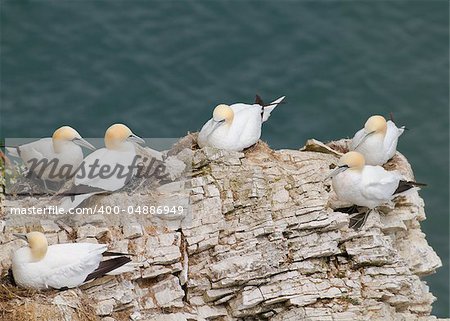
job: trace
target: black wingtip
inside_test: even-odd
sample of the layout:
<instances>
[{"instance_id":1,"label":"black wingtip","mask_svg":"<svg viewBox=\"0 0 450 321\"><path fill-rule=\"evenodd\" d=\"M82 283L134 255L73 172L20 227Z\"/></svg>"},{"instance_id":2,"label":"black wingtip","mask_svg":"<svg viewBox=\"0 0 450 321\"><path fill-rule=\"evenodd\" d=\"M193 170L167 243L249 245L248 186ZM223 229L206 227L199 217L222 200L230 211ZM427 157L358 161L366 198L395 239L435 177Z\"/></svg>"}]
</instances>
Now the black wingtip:
<instances>
[{"instance_id":1,"label":"black wingtip","mask_svg":"<svg viewBox=\"0 0 450 321\"><path fill-rule=\"evenodd\" d=\"M394 122L395 122L394 119L393 113L391 112L390 111L389 116L391 121Z\"/></svg>"},{"instance_id":2,"label":"black wingtip","mask_svg":"<svg viewBox=\"0 0 450 321\"><path fill-rule=\"evenodd\" d=\"M132 261L131 260L130 258L125 256L121 256L119 257L107 260L100 262L100 263L96 270L89 274L84 281L85 282L101 277L110 272Z\"/></svg>"},{"instance_id":3,"label":"black wingtip","mask_svg":"<svg viewBox=\"0 0 450 321\"><path fill-rule=\"evenodd\" d=\"M135 256L135 254L127 253L114 252L110 251L106 251L101 254L105 257L116 256Z\"/></svg>"},{"instance_id":4,"label":"black wingtip","mask_svg":"<svg viewBox=\"0 0 450 321\"><path fill-rule=\"evenodd\" d=\"M255 99L255 104L257 104L264 107L265 105L264 101L261 98L258 94L256 94Z\"/></svg>"},{"instance_id":5,"label":"black wingtip","mask_svg":"<svg viewBox=\"0 0 450 321\"><path fill-rule=\"evenodd\" d=\"M417 187L423 187L427 186L427 184L416 182L411 181L407 181L401 180L395 192L394 191L394 195L397 194L404 192L412 188Z\"/></svg>"}]
</instances>

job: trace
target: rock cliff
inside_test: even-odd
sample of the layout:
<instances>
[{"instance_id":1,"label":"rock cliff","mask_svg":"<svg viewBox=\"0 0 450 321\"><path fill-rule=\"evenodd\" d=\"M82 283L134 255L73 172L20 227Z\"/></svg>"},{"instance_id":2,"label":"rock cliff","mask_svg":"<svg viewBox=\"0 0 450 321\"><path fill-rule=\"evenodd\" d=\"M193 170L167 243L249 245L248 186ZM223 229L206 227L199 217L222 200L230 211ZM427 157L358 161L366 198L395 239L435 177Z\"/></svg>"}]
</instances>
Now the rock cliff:
<instances>
[{"instance_id":1,"label":"rock cliff","mask_svg":"<svg viewBox=\"0 0 450 321\"><path fill-rule=\"evenodd\" d=\"M361 230L349 229L349 215L338 209L351 205L338 202L328 181L323 180L346 146L345 140L326 145L311 140L303 150L272 150L261 142L243 153L222 151L213 149L191 149L186 139L167 154L172 158L192 160L189 176L158 187L156 192L148 186L104 196L94 197L87 206L114 204L168 203L189 202L190 218L184 220L174 216L167 225L144 223L138 219L115 224L103 216L94 216L83 220L83 224L75 225L59 220L41 220L31 228L45 231L51 243L77 241L109 243L112 249L133 253L137 271L116 277L104 277L77 289L40 293L15 289L3 276L0 294L0 320L152 320L156 321L235 320L435 320L430 314L434 297L421 277L434 272L442 263L428 243L419 225L425 219L424 204L416 189L396 198L394 203L371 213ZM13 206L6 201L0 239L0 266L5 274L10 265L11 252L24 244L12 237L12 233L26 229L9 224L8 206ZM385 166L389 169L398 169L408 178L413 179L411 167L402 155L398 154ZM39 202L52 202L50 198L28 198L12 201L25 206Z\"/></svg>"}]
</instances>

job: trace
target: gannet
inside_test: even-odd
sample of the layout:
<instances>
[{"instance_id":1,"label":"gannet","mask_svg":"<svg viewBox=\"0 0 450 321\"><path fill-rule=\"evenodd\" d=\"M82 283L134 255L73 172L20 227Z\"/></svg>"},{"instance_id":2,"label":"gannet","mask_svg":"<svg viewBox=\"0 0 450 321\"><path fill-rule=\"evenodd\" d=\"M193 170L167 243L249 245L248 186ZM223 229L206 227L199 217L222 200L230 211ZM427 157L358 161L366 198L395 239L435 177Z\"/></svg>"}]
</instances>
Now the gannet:
<instances>
[{"instance_id":1,"label":"gannet","mask_svg":"<svg viewBox=\"0 0 450 321\"><path fill-rule=\"evenodd\" d=\"M51 138L45 138L29 143L15 147L6 147L10 156L21 158L29 170L39 179L53 181L57 182L70 179L77 170L83 159L83 154L81 146L95 151L95 147L81 137L79 133L74 129L68 126L62 126L55 131Z\"/></svg>"},{"instance_id":2,"label":"gannet","mask_svg":"<svg viewBox=\"0 0 450 321\"><path fill-rule=\"evenodd\" d=\"M61 199L60 207L67 211L78 206L82 202L94 194L98 194L106 192L112 192L120 189L128 183L137 170L137 163L135 143L144 143L143 139L137 136L126 126L122 124L114 124L107 129L104 137L105 147L97 150L87 156L83 161L75 175L72 188L68 191L64 192L64 195L70 195Z\"/></svg>"},{"instance_id":3,"label":"gannet","mask_svg":"<svg viewBox=\"0 0 450 321\"><path fill-rule=\"evenodd\" d=\"M390 120L386 122L385 118L378 115L370 117L365 124L364 128L358 131L353 138L350 145L350 150L357 151L364 155L367 165L382 165L392 158L396 152L398 139L404 131L404 126L399 128Z\"/></svg>"},{"instance_id":4,"label":"gannet","mask_svg":"<svg viewBox=\"0 0 450 321\"><path fill-rule=\"evenodd\" d=\"M285 96L279 98L268 105L264 105L261 99L257 96L255 104L236 103L231 105L221 104L215 107L212 118L203 126L198 136L198 144L201 148L205 146L209 146L230 151L241 151L257 143L261 135L261 127L263 122L267 121L273 109L284 100Z\"/></svg>"},{"instance_id":5,"label":"gannet","mask_svg":"<svg viewBox=\"0 0 450 321\"><path fill-rule=\"evenodd\" d=\"M107 245L103 244L81 243L72 243L52 245L48 246L47 240L44 234L39 232L31 232L27 234L15 234L15 236L24 240L28 243L28 246L18 249L13 255L12 262L12 270L14 279L17 285L24 288L37 289L47 289L51 288L58 289L73 288L91 280L102 276L106 274L112 275L117 274L120 267L123 273L124 269L122 266L131 261L128 257L119 253L107 252ZM102 262L103 256L118 256L115 258L106 260Z\"/></svg>"},{"instance_id":6,"label":"gannet","mask_svg":"<svg viewBox=\"0 0 450 321\"><path fill-rule=\"evenodd\" d=\"M373 209L392 200L395 195L403 192L417 186L424 186L424 184L404 180L401 174L397 171L386 171L382 166L377 166L365 165L365 160L363 155L358 152L352 151L343 155L340 159L337 168L332 171L328 177L332 177L332 185L335 192L340 200L348 202L358 206L362 206Z\"/></svg>"}]
</instances>

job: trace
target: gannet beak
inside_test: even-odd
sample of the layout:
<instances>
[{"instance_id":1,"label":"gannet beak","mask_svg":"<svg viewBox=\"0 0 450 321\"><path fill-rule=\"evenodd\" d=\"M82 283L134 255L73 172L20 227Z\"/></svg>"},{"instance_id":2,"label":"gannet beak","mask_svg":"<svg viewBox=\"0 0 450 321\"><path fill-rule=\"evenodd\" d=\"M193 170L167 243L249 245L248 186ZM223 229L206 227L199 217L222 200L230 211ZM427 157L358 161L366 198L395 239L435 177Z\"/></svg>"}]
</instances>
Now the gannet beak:
<instances>
[{"instance_id":1,"label":"gannet beak","mask_svg":"<svg viewBox=\"0 0 450 321\"><path fill-rule=\"evenodd\" d=\"M83 147L87 148L91 150L95 150L96 148L91 144L84 139L82 138L76 138L72 140L73 142L74 143L82 147Z\"/></svg>"},{"instance_id":2,"label":"gannet beak","mask_svg":"<svg viewBox=\"0 0 450 321\"><path fill-rule=\"evenodd\" d=\"M221 120L219 121L213 120L215 124L214 125L214 126L211 131L211 133L213 132L224 123L225 120Z\"/></svg>"},{"instance_id":3,"label":"gannet beak","mask_svg":"<svg viewBox=\"0 0 450 321\"><path fill-rule=\"evenodd\" d=\"M330 173L326 176L325 180L326 180L335 176L342 172L343 172L349 168L347 165L342 165L337 167Z\"/></svg>"},{"instance_id":4,"label":"gannet beak","mask_svg":"<svg viewBox=\"0 0 450 321\"><path fill-rule=\"evenodd\" d=\"M141 144L145 144L145 140L144 140L141 138L133 134L131 135L126 139L129 141L133 143Z\"/></svg>"},{"instance_id":5,"label":"gannet beak","mask_svg":"<svg viewBox=\"0 0 450 321\"><path fill-rule=\"evenodd\" d=\"M13 236L14 236L27 242L28 242L26 234L15 234L14 232Z\"/></svg>"},{"instance_id":6,"label":"gannet beak","mask_svg":"<svg viewBox=\"0 0 450 321\"><path fill-rule=\"evenodd\" d=\"M353 148L356 149L360 145L371 135L375 133L375 131L373 131L368 133L361 139L361 141Z\"/></svg>"}]
</instances>

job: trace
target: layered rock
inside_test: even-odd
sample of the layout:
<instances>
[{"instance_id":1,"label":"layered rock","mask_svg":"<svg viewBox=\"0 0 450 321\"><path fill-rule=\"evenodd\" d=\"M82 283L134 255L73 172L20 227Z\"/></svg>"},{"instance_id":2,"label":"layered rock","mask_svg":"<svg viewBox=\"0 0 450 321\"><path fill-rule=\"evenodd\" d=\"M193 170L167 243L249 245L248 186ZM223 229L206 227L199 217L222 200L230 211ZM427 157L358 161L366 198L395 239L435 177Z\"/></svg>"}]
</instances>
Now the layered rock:
<instances>
[{"instance_id":1,"label":"layered rock","mask_svg":"<svg viewBox=\"0 0 450 321\"><path fill-rule=\"evenodd\" d=\"M191 320L432 320L431 305L435 299L421 277L434 272L442 264L420 230L420 222L425 219L424 204L417 191L413 190L396 199L392 204L372 212L361 230L349 228L349 215L338 210L348 205L337 200L329 181L324 180L339 155L339 148L345 149L345 141L328 146L312 141L303 151L285 150L273 151L262 143L242 153L221 151L209 148L194 151L178 146L167 155L185 162L192 158L191 175L159 187L156 192L150 188L139 188L131 196L125 191L107 196L96 196L88 205L164 204L166 200L172 204L178 200L189 203L189 217L173 217L165 224L148 223L138 219L111 226L111 220L104 217L92 217L75 227L62 220L42 220L33 228L45 231L51 243L75 241L108 242L114 250L133 252L137 271L117 277L106 277L72 290L47 294L23 293L7 296L13 287L5 286L0 298L1 316L6 320L20 320L20 310L9 311L18 303L24 305L23 314L47 315L50 320ZM13 239L11 233L23 229L6 224L1 240L0 264L5 271L10 265L10 252L24 244ZM413 179L412 170L404 157L398 153L386 166L401 171L406 178ZM51 202L47 199L25 199L22 203Z\"/></svg>"}]
</instances>

